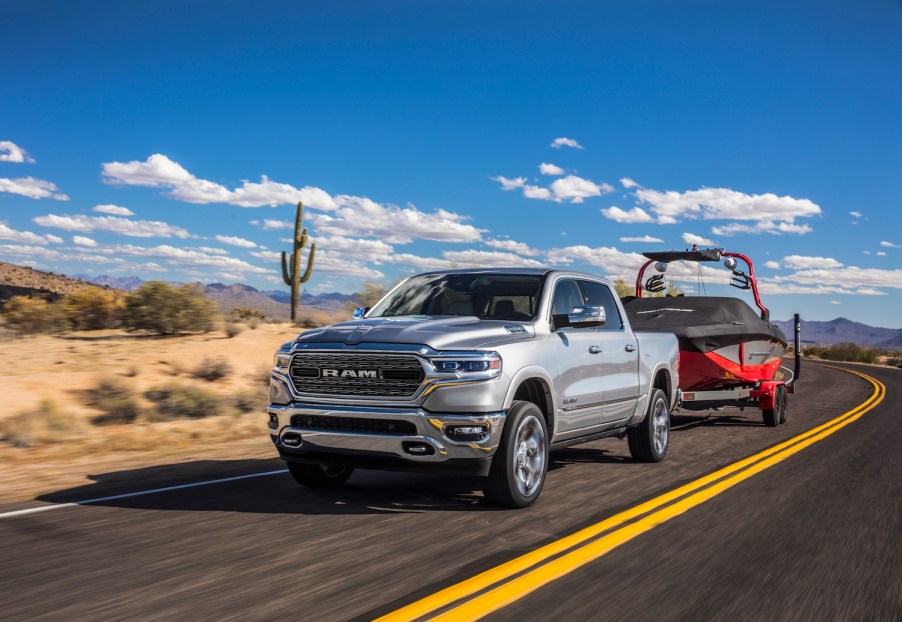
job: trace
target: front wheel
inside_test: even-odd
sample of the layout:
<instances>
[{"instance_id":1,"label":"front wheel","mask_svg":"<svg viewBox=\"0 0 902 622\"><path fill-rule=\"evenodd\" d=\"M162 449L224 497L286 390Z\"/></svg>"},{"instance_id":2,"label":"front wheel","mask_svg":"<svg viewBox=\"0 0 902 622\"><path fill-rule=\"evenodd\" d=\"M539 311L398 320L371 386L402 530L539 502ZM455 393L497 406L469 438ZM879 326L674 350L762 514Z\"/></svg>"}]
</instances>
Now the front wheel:
<instances>
[{"instance_id":1,"label":"front wheel","mask_svg":"<svg viewBox=\"0 0 902 622\"><path fill-rule=\"evenodd\" d=\"M537 406L531 402L517 401L512 406L507 415L501 442L493 458L489 473L483 482L483 491L487 499L496 504L517 508L527 507L536 501L542 489L547 471L548 456L547 427L543 414Z\"/></svg>"},{"instance_id":2,"label":"front wheel","mask_svg":"<svg viewBox=\"0 0 902 622\"><path fill-rule=\"evenodd\" d=\"M353 467L287 462L289 472L298 483L307 487L318 488L334 488L342 486L348 479L353 472Z\"/></svg>"},{"instance_id":3,"label":"front wheel","mask_svg":"<svg viewBox=\"0 0 902 622\"><path fill-rule=\"evenodd\" d=\"M654 389L651 394L648 411L642 422L637 426L628 430L627 435L630 454L636 460L644 462L660 462L665 456L669 445L670 415L668 401L662 389Z\"/></svg>"}]
</instances>

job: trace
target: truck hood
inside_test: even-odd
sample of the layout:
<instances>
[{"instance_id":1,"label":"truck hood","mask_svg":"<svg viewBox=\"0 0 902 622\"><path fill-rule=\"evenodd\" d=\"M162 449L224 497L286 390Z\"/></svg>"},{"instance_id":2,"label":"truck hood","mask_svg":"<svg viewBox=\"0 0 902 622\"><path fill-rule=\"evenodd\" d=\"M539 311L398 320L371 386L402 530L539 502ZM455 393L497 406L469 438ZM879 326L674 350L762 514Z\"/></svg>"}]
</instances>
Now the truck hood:
<instances>
[{"instance_id":1,"label":"truck hood","mask_svg":"<svg viewBox=\"0 0 902 622\"><path fill-rule=\"evenodd\" d=\"M296 343L343 343L349 345L366 343L412 344L428 346L436 350L467 350L489 345L493 346L534 337L536 332L531 324L513 321L481 320L472 316L405 316L367 319L342 323L327 327L306 331L296 339Z\"/></svg>"}]
</instances>

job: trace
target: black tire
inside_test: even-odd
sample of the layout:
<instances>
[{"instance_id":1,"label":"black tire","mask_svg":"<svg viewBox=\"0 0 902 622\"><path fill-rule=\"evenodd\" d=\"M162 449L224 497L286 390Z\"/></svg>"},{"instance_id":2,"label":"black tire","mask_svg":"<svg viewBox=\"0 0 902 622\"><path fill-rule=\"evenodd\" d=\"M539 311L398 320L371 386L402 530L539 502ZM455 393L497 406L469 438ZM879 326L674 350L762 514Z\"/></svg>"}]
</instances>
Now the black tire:
<instances>
[{"instance_id":1,"label":"black tire","mask_svg":"<svg viewBox=\"0 0 902 622\"><path fill-rule=\"evenodd\" d=\"M336 488L341 486L346 482L353 472L353 467L287 462L288 469L293 478L301 485L313 488Z\"/></svg>"},{"instance_id":2,"label":"black tire","mask_svg":"<svg viewBox=\"0 0 902 622\"><path fill-rule=\"evenodd\" d=\"M762 409L762 415L764 423L768 427L775 427L786 422L787 416L787 395L785 385L780 384L775 387L774 402L774 409Z\"/></svg>"},{"instance_id":3,"label":"black tire","mask_svg":"<svg viewBox=\"0 0 902 622\"><path fill-rule=\"evenodd\" d=\"M627 436L630 453L635 460L643 462L659 462L665 458L669 443L670 419L670 411L668 401L662 389L653 389L649 402L648 410L644 419L638 426L628 429Z\"/></svg>"},{"instance_id":4,"label":"black tire","mask_svg":"<svg viewBox=\"0 0 902 622\"><path fill-rule=\"evenodd\" d=\"M780 424L785 424L788 419L788 393L785 385L778 385L778 394L780 405Z\"/></svg>"},{"instance_id":5,"label":"black tire","mask_svg":"<svg viewBox=\"0 0 902 622\"><path fill-rule=\"evenodd\" d=\"M523 401L515 401L508 412L500 444L494 455L488 476L483 479L483 491L486 499L495 504L516 508L527 507L537 500L543 487L547 471L549 451L547 425L540 409L534 403Z\"/></svg>"}]
</instances>

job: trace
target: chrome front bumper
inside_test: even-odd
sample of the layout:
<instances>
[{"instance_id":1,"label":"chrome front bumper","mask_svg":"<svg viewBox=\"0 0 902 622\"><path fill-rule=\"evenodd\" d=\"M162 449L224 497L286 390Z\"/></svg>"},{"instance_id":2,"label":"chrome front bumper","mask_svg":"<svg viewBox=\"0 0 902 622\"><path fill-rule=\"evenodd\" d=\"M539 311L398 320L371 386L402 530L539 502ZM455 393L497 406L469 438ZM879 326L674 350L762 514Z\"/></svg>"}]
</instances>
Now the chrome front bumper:
<instances>
[{"instance_id":1,"label":"chrome front bumper","mask_svg":"<svg viewBox=\"0 0 902 622\"><path fill-rule=\"evenodd\" d=\"M412 464L436 464L490 458L496 450L500 441L506 416L504 412L467 414L430 412L422 409L390 409L294 403L287 405L270 404L268 408L270 435L283 457L302 456L306 454L329 454L339 461L341 456L364 456L390 458ZM314 429L292 424L292 419L299 415L322 417L385 420L411 423L415 428L416 434L401 434L348 431L322 428ZM483 426L486 432L477 440L454 440L448 436L448 426ZM425 445L432 449L428 455L411 450L419 448Z\"/></svg>"}]
</instances>

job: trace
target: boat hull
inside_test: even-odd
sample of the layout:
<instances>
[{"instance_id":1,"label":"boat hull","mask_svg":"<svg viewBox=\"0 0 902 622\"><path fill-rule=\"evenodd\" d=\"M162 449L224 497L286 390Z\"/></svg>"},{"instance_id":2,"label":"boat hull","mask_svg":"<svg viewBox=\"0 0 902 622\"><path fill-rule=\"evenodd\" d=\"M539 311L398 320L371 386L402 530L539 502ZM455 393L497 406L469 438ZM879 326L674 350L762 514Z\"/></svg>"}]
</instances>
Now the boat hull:
<instances>
[{"instance_id":1,"label":"boat hull","mask_svg":"<svg viewBox=\"0 0 902 622\"><path fill-rule=\"evenodd\" d=\"M753 385L765 380L773 380L780 367L785 347L783 343L775 341L753 340L704 352L691 348L684 348L682 343L679 355L680 387L683 391L697 391L739 386Z\"/></svg>"}]
</instances>

